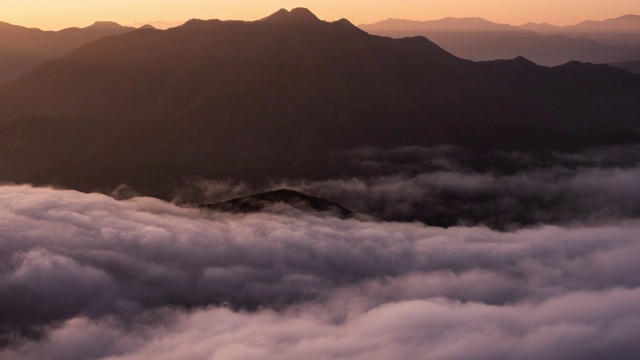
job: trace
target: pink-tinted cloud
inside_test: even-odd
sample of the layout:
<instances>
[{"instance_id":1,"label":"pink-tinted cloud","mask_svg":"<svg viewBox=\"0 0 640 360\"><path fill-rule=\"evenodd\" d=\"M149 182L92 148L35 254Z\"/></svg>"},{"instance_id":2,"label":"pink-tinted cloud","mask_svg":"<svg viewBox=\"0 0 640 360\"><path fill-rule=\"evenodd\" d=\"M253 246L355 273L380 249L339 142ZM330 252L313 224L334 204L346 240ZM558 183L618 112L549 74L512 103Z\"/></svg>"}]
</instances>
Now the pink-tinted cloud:
<instances>
[{"instance_id":1,"label":"pink-tinted cloud","mask_svg":"<svg viewBox=\"0 0 640 360\"><path fill-rule=\"evenodd\" d=\"M434 228L418 223L394 223L318 216L292 210L284 213L226 214L183 208L156 199L138 198L121 201L102 195L24 186L2 186L0 190L0 326L4 346L0 358L19 359L50 357L72 359L95 358L137 359L148 358L301 358L387 359L396 358L455 359L536 358L637 358L640 352L635 336L640 328L640 265L639 220L613 221L590 225L543 226L502 233L485 227Z\"/></svg>"}]
</instances>

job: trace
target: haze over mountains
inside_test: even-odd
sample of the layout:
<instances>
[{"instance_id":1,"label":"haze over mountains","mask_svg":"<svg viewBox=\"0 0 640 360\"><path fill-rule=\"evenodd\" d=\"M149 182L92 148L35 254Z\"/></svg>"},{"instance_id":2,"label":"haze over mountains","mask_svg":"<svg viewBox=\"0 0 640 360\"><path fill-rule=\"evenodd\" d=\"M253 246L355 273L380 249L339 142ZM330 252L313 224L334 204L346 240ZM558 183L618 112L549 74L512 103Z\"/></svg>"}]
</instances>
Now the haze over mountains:
<instances>
[{"instance_id":1,"label":"haze over mountains","mask_svg":"<svg viewBox=\"0 0 640 360\"><path fill-rule=\"evenodd\" d=\"M599 21L587 20L574 25L564 26L556 26L544 23L539 24L533 23L529 23L519 26L521 28L535 31L542 34L562 34L574 37L584 37L593 39L606 44L615 45L627 44L636 46L640 44L640 15L629 14L620 17Z\"/></svg>"},{"instance_id":2,"label":"haze over mountains","mask_svg":"<svg viewBox=\"0 0 640 360\"><path fill-rule=\"evenodd\" d=\"M329 176L350 171L330 156L362 146L393 147L444 143L488 149L571 149L587 145L615 144L640 140L640 77L610 67L573 62L556 68L541 67L523 58L477 63L456 58L425 38L391 39L369 35L347 21L323 22L306 9L282 10L262 20L253 22L192 20L182 26L164 31L143 29L94 41L63 57L47 63L0 89L2 180L45 182L86 189L112 187L122 183L156 189L188 176L254 178L296 176Z\"/></svg>"},{"instance_id":3,"label":"haze over mountains","mask_svg":"<svg viewBox=\"0 0 640 360\"><path fill-rule=\"evenodd\" d=\"M629 15L618 18L604 21L587 21L574 26L556 27L546 24L526 24L519 27L505 24L498 24L479 18L450 18L428 21L416 21L391 19L368 25L359 25L362 29L370 33L397 38L411 36L425 36L456 56L477 61L499 59L508 59L518 56L522 56L541 65L555 66L574 60L585 62L602 63L620 62L640 59L640 16Z\"/></svg>"},{"instance_id":4,"label":"haze over mountains","mask_svg":"<svg viewBox=\"0 0 640 360\"><path fill-rule=\"evenodd\" d=\"M122 34L134 29L130 27L124 27L112 22L98 22L88 27L82 28L69 28L58 31L45 31L38 29L24 27L0 22L0 83L17 78L42 63L63 55L83 44L106 36Z\"/></svg>"},{"instance_id":5,"label":"haze over mountains","mask_svg":"<svg viewBox=\"0 0 640 360\"><path fill-rule=\"evenodd\" d=\"M640 74L640 60L636 60L638 61L629 61L610 64L613 66L621 68L633 73Z\"/></svg>"}]
</instances>

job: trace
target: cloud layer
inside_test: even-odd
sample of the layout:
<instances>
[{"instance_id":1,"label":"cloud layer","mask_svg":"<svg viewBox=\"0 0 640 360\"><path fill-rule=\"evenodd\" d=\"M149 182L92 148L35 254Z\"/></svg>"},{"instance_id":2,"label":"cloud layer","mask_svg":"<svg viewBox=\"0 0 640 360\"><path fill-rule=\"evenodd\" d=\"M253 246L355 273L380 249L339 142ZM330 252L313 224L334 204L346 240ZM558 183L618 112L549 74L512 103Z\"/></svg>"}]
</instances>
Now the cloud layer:
<instances>
[{"instance_id":1,"label":"cloud layer","mask_svg":"<svg viewBox=\"0 0 640 360\"><path fill-rule=\"evenodd\" d=\"M0 327L4 346L0 359L37 359L46 356L70 359L95 358L132 359L155 358L232 359L292 358L382 359L401 358L447 359L544 358L582 359L597 358L639 358L637 334L640 329L640 241L640 219L617 220L584 225L544 226L501 232L484 227L435 228L419 223L392 223L316 216L302 213L221 214L180 207L156 199L141 198L119 201L103 195L23 186L1 186L0 191Z\"/></svg>"},{"instance_id":2,"label":"cloud layer","mask_svg":"<svg viewBox=\"0 0 640 360\"><path fill-rule=\"evenodd\" d=\"M430 148L414 147L386 150L366 148L350 152L344 156L349 163L348 168L357 169L358 176L316 180L280 179L258 186L230 181L193 181L177 192L177 201L186 203L212 202L270 189L290 188L334 201L352 210L386 221L420 221L433 226L484 225L503 230L542 224L598 223L640 217L640 146L624 146L589 149L579 153L503 153L499 152L477 153L455 147L443 146Z\"/></svg>"}]
</instances>

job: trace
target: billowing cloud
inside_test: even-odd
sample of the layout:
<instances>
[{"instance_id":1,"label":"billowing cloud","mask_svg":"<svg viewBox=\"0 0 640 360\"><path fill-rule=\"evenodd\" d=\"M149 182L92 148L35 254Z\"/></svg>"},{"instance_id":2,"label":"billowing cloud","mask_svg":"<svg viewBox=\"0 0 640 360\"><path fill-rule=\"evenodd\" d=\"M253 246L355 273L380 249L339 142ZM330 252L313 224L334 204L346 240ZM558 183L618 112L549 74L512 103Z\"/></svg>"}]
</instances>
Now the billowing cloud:
<instances>
[{"instance_id":1,"label":"billowing cloud","mask_svg":"<svg viewBox=\"0 0 640 360\"><path fill-rule=\"evenodd\" d=\"M560 295L542 302L500 306L477 303L465 303L439 298L385 303L366 310L361 309L351 303L337 307L309 305L294 307L286 311L261 310L253 313L236 312L223 308L211 308L189 311L167 310L147 314L156 318L156 323L128 327L112 319L92 320L85 318L75 318L50 331L46 340L28 343L0 354L7 359L39 359L46 357L71 359L90 358L123 359L263 359L268 358L291 359L307 358L348 359L395 359L400 358L423 359L538 359L542 357L552 359L635 359L640 352L636 334L640 325L640 292L636 289L613 289L599 292L582 292Z\"/></svg>"},{"instance_id":2,"label":"billowing cloud","mask_svg":"<svg viewBox=\"0 0 640 360\"><path fill-rule=\"evenodd\" d=\"M133 359L154 358L322 358L367 359L414 358L439 359L550 358L577 359L600 358L638 358L640 350L636 340L640 325L640 265L639 219L556 226L550 225L500 232L483 226L438 228L418 223L397 223L323 217L300 212L244 214L226 214L181 207L155 199L137 197L121 202L105 195L23 186L1 186L0 195L0 328L4 345L0 358L23 359L48 357L72 359L93 358Z\"/></svg>"},{"instance_id":3,"label":"billowing cloud","mask_svg":"<svg viewBox=\"0 0 640 360\"><path fill-rule=\"evenodd\" d=\"M308 182L292 181L282 185L333 199L349 208L376 216L381 219L406 221L419 220L428 224L449 226L483 224L497 228L516 228L524 225L545 224L591 223L615 219L622 219L640 216L640 189L635 185L640 179L640 167L606 169L546 169L510 175L501 175L490 173L430 172L411 176L402 175L364 178L357 178Z\"/></svg>"}]
</instances>

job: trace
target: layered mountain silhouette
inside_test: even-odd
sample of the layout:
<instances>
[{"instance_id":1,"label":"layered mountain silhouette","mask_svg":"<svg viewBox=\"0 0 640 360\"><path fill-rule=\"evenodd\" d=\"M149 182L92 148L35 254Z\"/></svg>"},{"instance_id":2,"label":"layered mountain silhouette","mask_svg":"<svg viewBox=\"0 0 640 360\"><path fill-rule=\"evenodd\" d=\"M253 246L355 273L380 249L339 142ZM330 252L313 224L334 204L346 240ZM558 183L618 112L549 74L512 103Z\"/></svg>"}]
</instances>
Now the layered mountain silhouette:
<instances>
[{"instance_id":1,"label":"layered mountain silhouette","mask_svg":"<svg viewBox=\"0 0 640 360\"><path fill-rule=\"evenodd\" d=\"M0 83L17 78L42 63L61 56L86 43L106 36L122 34L134 29L129 27L124 27L112 22L98 22L88 27L82 28L69 28L58 31L44 31L39 29L23 27L0 22Z\"/></svg>"},{"instance_id":2,"label":"layered mountain silhouette","mask_svg":"<svg viewBox=\"0 0 640 360\"><path fill-rule=\"evenodd\" d=\"M540 24L530 23L525 24L519 27L525 29L532 30L542 34L559 34L568 35L574 37L584 37L593 39L606 44L615 45L628 44L637 46L640 45L640 15L629 14L620 17L599 21L587 20L575 25L563 26L556 26L544 23Z\"/></svg>"},{"instance_id":3,"label":"layered mountain silhouette","mask_svg":"<svg viewBox=\"0 0 640 360\"><path fill-rule=\"evenodd\" d=\"M246 213L259 212L279 204L284 204L295 209L305 212L316 213L322 213L340 217L349 217L354 215L353 212L338 204L322 198L316 197L292 190L286 189L280 189L233 199L212 204L204 204L199 207L217 211L240 213Z\"/></svg>"},{"instance_id":4,"label":"layered mountain silhouette","mask_svg":"<svg viewBox=\"0 0 640 360\"><path fill-rule=\"evenodd\" d=\"M363 146L392 147L446 143L482 149L572 149L582 146L640 141L640 77L612 67L574 62L548 69L523 58L479 63L458 59L423 37L394 39L370 35L345 20L324 23L306 9L282 10L258 22L192 20L179 27L165 30L142 29L90 42L67 55L40 66L0 90L0 180L52 183L84 190L105 189L125 182L144 192L153 192L187 176L228 177L251 180L269 177L322 177L349 174L352 170L338 160L344 151Z\"/></svg>"},{"instance_id":5,"label":"layered mountain silhouette","mask_svg":"<svg viewBox=\"0 0 640 360\"><path fill-rule=\"evenodd\" d=\"M631 61L609 64L611 65L628 71L636 74L640 74L640 60L636 60L638 61Z\"/></svg>"},{"instance_id":6,"label":"layered mountain silhouette","mask_svg":"<svg viewBox=\"0 0 640 360\"><path fill-rule=\"evenodd\" d=\"M538 64L551 66L563 64L573 60L596 63L609 63L640 59L640 23L636 28L636 33L614 32L613 28L622 31L631 31L629 26L625 27L618 23L599 26L594 25L563 28L546 25L526 24L521 27L495 23L479 18L446 18L432 21L415 21L391 19L368 25L359 25L362 29L372 34L399 38L411 36L425 36L456 56L477 61L514 58L522 55ZM611 41L607 44L597 41L605 38Z\"/></svg>"}]
</instances>

